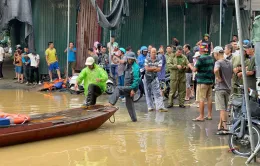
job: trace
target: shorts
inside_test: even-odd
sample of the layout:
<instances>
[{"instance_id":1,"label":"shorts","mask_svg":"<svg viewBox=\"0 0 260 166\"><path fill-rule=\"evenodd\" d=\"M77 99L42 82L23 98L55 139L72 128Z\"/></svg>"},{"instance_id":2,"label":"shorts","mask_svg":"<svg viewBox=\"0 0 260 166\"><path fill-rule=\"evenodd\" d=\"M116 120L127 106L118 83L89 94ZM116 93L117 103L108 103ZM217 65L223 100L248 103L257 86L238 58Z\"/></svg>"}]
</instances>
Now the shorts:
<instances>
[{"instance_id":1,"label":"shorts","mask_svg":"<svg viewBox=\"0 0 260 166\"><path fill-rule=\"evenodd\" d=\"M190 88L191 86L192 77L192 73L186 73L186 88Z\"/></svg>"},{"instance_id":2,"label":"shorts","mask_svg":"<svg viewBox=\"0 0 260 166\"><path fill-rule=\"evenodd\" d=\"M49 67L49 71L58 70L59 69L59 65L57 61L55 62L50 64Z\"/></svg>"},{"instance_id":3,"label":"shorts","mask_svg":"<svg viewBox=\"0 0 260 166\"><path fill-rule=\"evenodd\" d=\"M75 62L70 62L68 63L70 67L70 68L75 69L76 67L76 62L74 61Z\"/></svg>"},{"instance_id":4,"label":"shorts","mask_svg":"<svg viewBox=\"0 0 260 166\"><path fill-rule=\"evenodd\" d=\"M197 87L198 96L197 100L201 102L208 101L206 100L212 99L212 85L202 84L198 84Z\"/></svg>"},{"instance_id":5,"label":"shorts","mask_svg":"<svg viewBox=\"0 0 260 166\"><path fill-rule=\"evenodd\" d=\"M15 72L21 74L23 74L23 67L21 66L15 66Z\"/></svg>"},{"instance_id":6,"label":"shorts","mask_svg":"<svg viewBox=\"0 0 260 166\"><path fill-rule=\"evenodd\" d=\"M230 92L229 92L225 90L218 90L220 91L215 91L215 101L216 109L217 111L224 110L226 111L228 106L229 96L230 98Z\"/></svg>"}]
</instances>

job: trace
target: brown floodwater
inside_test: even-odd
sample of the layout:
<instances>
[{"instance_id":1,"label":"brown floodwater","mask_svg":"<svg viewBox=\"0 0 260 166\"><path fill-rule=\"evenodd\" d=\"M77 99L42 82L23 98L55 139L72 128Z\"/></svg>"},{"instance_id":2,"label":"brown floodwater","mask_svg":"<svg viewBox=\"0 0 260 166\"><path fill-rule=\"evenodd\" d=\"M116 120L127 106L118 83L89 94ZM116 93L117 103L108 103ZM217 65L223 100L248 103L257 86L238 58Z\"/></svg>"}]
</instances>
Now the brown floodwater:
<instances>
[{"instance_id":1,"label":"brown floodwater","mask_svg":"<svg viewBox=\"0 0 260 166\"><path fill-rule=\"evenodd\" d=\"M196 109L188 108L184 110L178 109L174 109L167 113L154 112L148 113L144 100L136 104L138 119L138 123L132 123L126 110L124 104L119 101L117 106L121 108L115 115L117 121L113 124L108 121L97 130L90 132L59 138L24 144L0 148L0 166L214 166L240 166L244 165L246 159L234 155L228 151L228 142L227 136L215 136L216 125L215 121L203 123L194 123L189 120L197 114ZM20 113L33 114L58 111L63 109L79 107L83 103L84 97L80 95L72 95L65 93L55 93L51 94L18 90L0 90L0 110L9 113ZM107 101L107 96L101 96L98 102L103 103Z\"/></svg>"}]
</instances>

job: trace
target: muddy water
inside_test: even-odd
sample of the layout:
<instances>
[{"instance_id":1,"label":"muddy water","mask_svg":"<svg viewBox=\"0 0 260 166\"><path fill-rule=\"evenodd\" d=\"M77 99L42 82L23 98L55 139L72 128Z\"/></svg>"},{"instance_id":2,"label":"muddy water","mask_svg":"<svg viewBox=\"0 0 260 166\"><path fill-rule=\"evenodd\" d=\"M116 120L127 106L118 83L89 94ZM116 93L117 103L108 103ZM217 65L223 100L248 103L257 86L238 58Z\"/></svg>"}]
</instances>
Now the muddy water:
<instances>
[{"instance_id":1,"label":"muddy water","mask_svg":"<svg viewBox=\"0 0 260 166\"><path fill-rule=\"evenodd\" d=\"M0 166L85 166L183 166L227 166L232 165L237 166L244 165L245 159L235 156L228 152L227 137L223 137L215 136L214 132L216 125L211 122L201 123L194 123L189 120L196 115L196 111L191 109L181 110L174 110L168 113L146 112L146 102L140 101L136 106L138 117L138 123L131 122L123 103L119 102L120 109L116 114L116 123L112 124L108 121L99 129L95 131L66 137L1 148L0 149ZM11 113L19 113L34 114L48 112L77 107L81 105L83 100L83 96L71 95L64 93L47 94L30 92L19 90L1 90L0 101L0 110ZM107 96L102 96L99 100L100 104L107 100Z\"/></svg>"}]
</instances>

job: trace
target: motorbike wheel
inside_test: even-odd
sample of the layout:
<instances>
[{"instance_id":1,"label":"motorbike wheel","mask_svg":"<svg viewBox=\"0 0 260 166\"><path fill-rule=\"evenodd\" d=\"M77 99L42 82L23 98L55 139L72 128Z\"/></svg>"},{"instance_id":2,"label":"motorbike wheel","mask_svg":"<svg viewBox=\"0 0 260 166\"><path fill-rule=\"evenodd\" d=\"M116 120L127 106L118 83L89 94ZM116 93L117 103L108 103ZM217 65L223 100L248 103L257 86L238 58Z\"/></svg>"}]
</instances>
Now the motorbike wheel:
<instances>
[{"instance_id":1,"label":"motorbike wheel","mask_svg":"<svg viewBox=\"0 0 260 166\"><path fill-rule=\"evenodd\" d=\"M229 138L229 146L232 152L237 155L241 156L246 157L250 156L251 152L250 140L248 127L245 128L245 133L243 137L242 138L238 138L236 134L237 134L240 132L240 126L235 129L235 134L230 135ZM260 142L260 132L257 126L256 125L252 125L252 129L254 137L255 146L258 146Z\"/></svg>"},{"instance_id":2,"label":"motorbike wheel","mask_svg":"<svg viewBox=\"0 0 260 166\"><path fill-rule=\"evenodd\" d=\"M140 90L139 88L138 90L135 94L133 98L134 103L135 102L138 102L142 97L143 95Z\"/></svg>"},{"instance_id":3,"label":"motorbike wheel","mask_svg":"<svg viewBox=\"0 0 260 166\"><path fill-rule=\"evenodd\" d=\"M111 83L107 83L107 88L106 93L110 95L113 94L114 90L114 85Z\"/></svg>"}]
</instances>

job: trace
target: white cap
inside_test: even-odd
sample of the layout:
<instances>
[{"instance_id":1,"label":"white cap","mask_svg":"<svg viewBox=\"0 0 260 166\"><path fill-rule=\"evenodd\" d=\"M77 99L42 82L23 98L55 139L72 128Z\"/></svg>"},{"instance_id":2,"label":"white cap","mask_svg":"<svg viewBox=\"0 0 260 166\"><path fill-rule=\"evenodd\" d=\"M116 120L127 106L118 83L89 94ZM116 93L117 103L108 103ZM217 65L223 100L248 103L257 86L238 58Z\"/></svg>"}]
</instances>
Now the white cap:
<instances>
[{"instance_id":1,"label":"white cap","mask_svg":"<svg viewBox=\"0 0 260 166\"><path fill-rule=\"evenodd\" d=\"M220 46L216 46L213 51L215 53L220 53L220 52L224 53L224 51L222 47Z\"/></svg>"},{"instance_id":2,"label":"white cap","mask_svg":"<svg viewBox=\"0 0 260 166\"><path fill-rule=\"evenodd\" d=\"M197 51L193 57L194 58L196 58L200 56L199 50L198 53Z\"/></svg>"},{"instance_id":3,"label":"white cap","mask_svg":"<svg viewBox=\"0 0 260 166\"><path fill-rule=\"evenodd\" d=\"M93 65L95 61L93 57L88 57L86 61L85 65L90 66L88 65Z\"/></svg>"}]
</instances>

